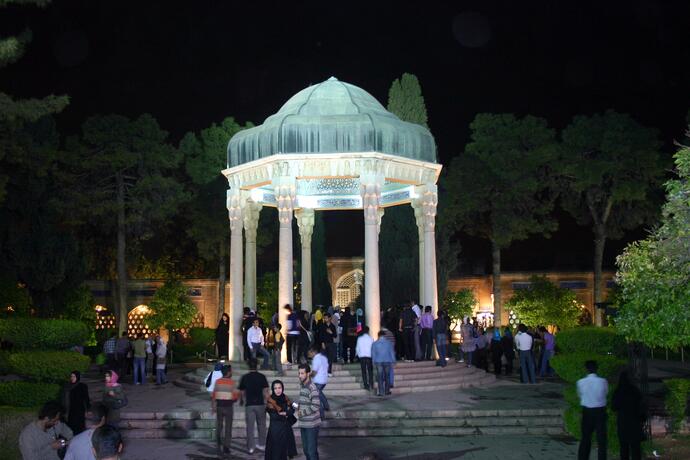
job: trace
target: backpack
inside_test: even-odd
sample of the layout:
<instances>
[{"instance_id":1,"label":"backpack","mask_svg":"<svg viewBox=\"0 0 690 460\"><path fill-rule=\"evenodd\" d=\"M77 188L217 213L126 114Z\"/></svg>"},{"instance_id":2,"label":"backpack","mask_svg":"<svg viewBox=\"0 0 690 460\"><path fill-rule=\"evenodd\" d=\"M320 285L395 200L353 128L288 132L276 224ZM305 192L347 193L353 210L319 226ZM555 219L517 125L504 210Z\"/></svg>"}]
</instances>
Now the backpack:
<instances>
[{"instance_id":1,"label":"backpack","mask_svg":"<svg viewBox=\"0 0 690 460\"><path fill-rule=\"evenodd\" d=\"M212 380L213 372L215 371L211 371L208 376L205 382L205 383L206 388L209 388L211 384Z\"/></svg>"}]
</instances>

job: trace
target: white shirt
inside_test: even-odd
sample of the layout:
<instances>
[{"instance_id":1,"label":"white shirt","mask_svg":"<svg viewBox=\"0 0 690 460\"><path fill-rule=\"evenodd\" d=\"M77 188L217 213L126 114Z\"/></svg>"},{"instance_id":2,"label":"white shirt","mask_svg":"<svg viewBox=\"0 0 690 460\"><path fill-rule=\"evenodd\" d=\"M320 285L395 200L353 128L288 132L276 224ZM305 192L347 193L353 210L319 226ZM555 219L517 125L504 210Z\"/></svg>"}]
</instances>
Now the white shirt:
<instances>
[{"instance_id":1,"label":"white shirt","mask_svg":"<svg viewBox=\"0 0 690 460\"><path fill-rule=\"evenodd\" d=\"M264 343L264 338L263 333L260 327L253 326L248 329L247 334L247 340L250 347L251 347L253 343L260 343L263 347Z\"/></svg>"},{"instance_id":2,"label":"white shirt","mask_svg":"<svg viewBox=\"0 0 690 460\"><path fill-rule=\"evenodd\" d=\"M518 350L523 351L529 351L532 347L533 339L528 333L524 333L520 332L515 337L515 343Z\"/></svg>"},{"instance_id":3,"label":"white shirt","mask_svg":"<svg viewBox=\"0 0 690 460\"><path fill-rule=\"evenodd\" d=\"M411 307L414 312L418 320L420 318L422 313L420 308L419 305L415 304Z\"/></svg>"},{"instance_id":4,"label":"white shirt","mask_svg":"<svg viewBox=\"0 0 690 460\"><path fill-rule=\"evenodd\" d=\"M368 334L363 334L358 337L356 344L356 355L361 358L371 358L371 352L373 341L372 337Z\"/></svg>"},{"instance_id":5,"label":"white shirt","mask_svg":"<svg viewBox=\"0 0 690 460\"><path fill-rule=\"evenodd\" d=\"M607 403L608 384L606 379L599 377L594 373L592 373L577 381L577 392L580 398L581 406L588 408L595 408L606 407Z\"/></svg>"},{"instance_id":6,"label":"white shirt","mask_svg":"<svg viewBox=\"0 0 690 460\"><path fill-rule=\"evenodd\" d=\"M92 449L92 436L95 429L87 429L70 440L64 460L95 460Z\"/></svg>"},{"instance_id":7,"label":"white shirt","mask_svg":"<svg viewBox=\"0 0 690 460\"><path fill-rule=\"evenodd\" d=\"M321 353L317 353L312 360L312 370L316 373L312 379L315 384L321 384L325 385L328 381L328 360L326 356Z\"/></svg>"},{"instance_id":8,"label":"white shirt","mask_svg":"<svg viewBox=\"0 0 690 460\"><path fill-rule=\"evenodd\" d=\"M210 385L206 388L207 392L212 393L214 390L216 381L221 378L223 377L222 371L218 371L214 370L211 374L211 381ZM205 385L205 380L204 383Z\"/></svg>"}]
</instances>

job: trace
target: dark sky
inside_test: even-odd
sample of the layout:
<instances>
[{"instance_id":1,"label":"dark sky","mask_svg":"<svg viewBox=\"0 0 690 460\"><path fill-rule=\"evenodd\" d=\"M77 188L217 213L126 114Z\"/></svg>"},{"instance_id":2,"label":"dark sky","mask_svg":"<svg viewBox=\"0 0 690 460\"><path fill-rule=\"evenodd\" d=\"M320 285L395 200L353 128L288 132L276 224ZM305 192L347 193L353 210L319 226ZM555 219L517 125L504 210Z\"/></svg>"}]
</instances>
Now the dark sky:
<instances>
[{"instance_id":1,"label":"dark sky","mask_svg":"<svg viewBox=\"0 0 690 460\"><path fill-rule=\"evenodd\" d=\"M543 1L285 2L189 1L185 2L58 0L45 9L11 7L0 12L0 24L6 33L30 26L35 38L24 59L0 72L0 89L21 96L69 93L73 102L57 120L63 132L75 132L86 117L95 113L153 114L176 141L188 130L199 130L227 116L260 123L298 90L332 76L362 87L385 104L390 82L406 71L419 76L429 113L429 123L439 146L440 161L444 163L464 149L470 121L480 112L507 112L544 116L554 128L563 128L575 114L589 114L610 108L629 113L644 124L658 128L670 153L673 139L681 138L690 101L690 1ZM551 241L535 240L516 245L504 257L505 269L587 268L591 259L591 233L564 217L561 230ZM482 245L468 240L465 245L466 270L480 270L488 258ZM333 216L329 227L346 225L348 218ZM614 244L606 254L609 266L620 246ZM336 246L331 252L353 252ZM643 234L635 231L625 241Z\"/></svg>"}]
</instances>

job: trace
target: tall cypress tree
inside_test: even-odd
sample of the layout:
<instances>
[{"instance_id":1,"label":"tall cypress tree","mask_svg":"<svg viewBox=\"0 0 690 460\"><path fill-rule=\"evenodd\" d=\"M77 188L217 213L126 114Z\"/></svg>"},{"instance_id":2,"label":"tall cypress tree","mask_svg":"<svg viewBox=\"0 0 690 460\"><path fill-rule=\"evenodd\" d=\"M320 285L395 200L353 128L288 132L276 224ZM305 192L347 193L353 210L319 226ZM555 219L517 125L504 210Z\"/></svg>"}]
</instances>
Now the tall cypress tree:
<instances>
[{"instance_id":1,"label":"tall cypress tree","mask_svg":"<svg viewBox=\"0 0 690 460\"><path fill-rule=\"evenodd\" d=\"M317 211L315 215L314 227L312 239L312 299L314 305L331 305L332 301L331 292L331 287L328 279L327 268L325 224L323 218L323 212Z\"/></svg>"}]
</instances>

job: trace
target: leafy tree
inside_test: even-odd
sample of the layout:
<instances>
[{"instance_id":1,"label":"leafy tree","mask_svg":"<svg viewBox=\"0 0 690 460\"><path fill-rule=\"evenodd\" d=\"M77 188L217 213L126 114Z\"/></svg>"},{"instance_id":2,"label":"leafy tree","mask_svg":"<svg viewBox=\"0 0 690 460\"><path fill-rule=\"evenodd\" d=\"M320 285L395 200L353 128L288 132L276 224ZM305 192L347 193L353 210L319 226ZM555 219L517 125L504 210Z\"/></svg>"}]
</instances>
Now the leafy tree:
<instances>
[{"instance_id":1,"label":"leafy tree","mask_svg":"<svg viewBox=\"0 0 690 460\"><path fill-rule=\"evenodd\" d=\"M501 251L515 241L524 239L533 234L547 235L558 226L551 215L555 199L552 166L557 157L554 131L548 127L545 120L529 115L520 119L511 114L478 114L471 125L471 142L467 145L463 154L452 161L445 184L450 202L445 211L447 218L467 233L487 239L491 243L493 267L493 288L495 311L495 323L501 326Z\"/></svg>"},{"instance_id":2,"label":"leafy tree","mask_svg":"<svg viewBox=\"0 0 690 460\"><path fill-rule=\"evenodd\" d=\"M673 348L690 344L690 262L690 147L683 147L675 156L677 178L666 182L667 200L662 209L661 224L647 239L630 244L617 259L618 269L617 282L621 288L621 299L618 316L615 321L616 326L629 340L638 341L650 346ZM685 134L690 138L690 129Z\"/></svg>"},{"instance_id":3,"label":"leafy tree","mask_svg":"<svg viewBox=\"0 0 690 460\"><path fill-rule=\"evenodd\" d=\"M226 152L229 139L238 132L252 126L251 122L243 126L236 122L233 117L227 117L219 124L214 124L197 134L189 132L184 136L179 147L184 157L185 169L191 181L193 199L190 203L189 210L190 222L186 232L196 243L199 256L207 262L217 264L219 284L219 318L223 311L225 304L225 288L227 277L227 265L229 229L226 205L227 182L220 172L226 167ZM263 245L267 234L257 231L257 248Z\"/></svg>"},{"instance_id":4,"label":"leafy tree","mask_svg":"<svg viewBox=\"0 0 690 460\"><path fill-rule=\"evenodd\" d=\"M389 90L387 109L404 121L417 124L428 128L428 118L424 99L419 81L414 74L404 73L400 79L394 80Z\"/></svg>"},{"instance_id":5,"label":"leafy tree","mask_svg":"<svg viewBox=\"0 0 690 460\"><path fill-rule=\"evenodd\" d=\"M95 232L108 234L115 237L113 243L116 248L118 323L118 329L123 332L127 326L127 257L128 241L139 241L151 238L153 225L176 213L179 204L188 198L181 184L173 174L181 159L179 152L166 143L167 134L152 116L145 114L133 120L119 115L97 116L89 119L82 125L82 134L78 141L73 141L64 157L66 175L71 201L71 212L77 224L95 226Z\"/></svg>"},{"instance_id":6,"label":"leafy tree","mask_svg":"<svg viewBox=\"0 0 690 460\"><path fill-rule=\"evenodd\" d=\"M621 238L624 230L636 228L657 213L652 196L662 177L663 167L659 153L660 146L656 131L642 126L628 115L609 110L605 113L591 116L577 116L562 133L563 155L562 159L565 190L562 202L566 210L573 215L580 224L591 226L594 236L594 302L601 302L603 298L601 285L603 257L607 238Z\"/></svg>"},{"instance_id":7,"label":"leafy tree","mask_svg":"<svg viewBox=\"0 0 690 460\"><path fill-rule=\"evenodd\" d=\"M187 327L192 323L198 312L197 308L190 299L187 287L179 280L167 280L164 285L158 289L150 303L151 314L147 320L149 328L153 330L157 330L161 328L165 328L171 331Z\"/></svg>"},{"instance_id":8,"label":"leafy tree","mask_svg":"<svg viewBox=\"0 0 690 460\"><path fill-rule=\"evenodd\" d=\"M451 330L462 321L464 317L471 317L476 307L479 303L472 289L465 288L454 292L447 292L444 298L443 306L452 322L451 326Z\"/></svg>"},{"instance_id":9,"label":"leafy tree","mask_svg":"<svg viewBox=\"0 0 690 460\"><path fill-rule=\"evenodd\" d=\"M4 276L0 276L0 315L13 317L20 316L29 316L31 307L31 299L27 289L12 277Z\"/></svg>"},{"instance_id":10,"label":"leafy tree","mask_svg":"<svg viewBox=\"0 0 690 460\"><path fill-rule=\"evenodd\" d=\"M15 99L10 95L0 91L0 203L5 199L5 187L11 175L6 173L12 168L5 168L5 161L16 161L15 153L12 145L13 141L12 131L20 127L26 122L34 122L47 115L59 112L66 107L69 101L68 97L51 95L41 99L25 99L21 100ZM17 36L11 36L0 39L0 68L5 67L19 60L23 55L32 38L31 30L26 29ZM0 0L0 8L15 3L45 7L50 0Z\"/></svg>"},{"instance_id":11,"label":"leafy tree","mask_svg":"<svg viewBox=\"0 0 690 460\"><path fill-rule=\"evenodd\" d=\"M66 319L78 320L83 322L92 330L95 328L97 313L95 309L95 301L89 287L85 285L80 286L71 290L66 296L64 301L65 305L63 316Z\"/></svg>"},{"instance_id":12,"label":"leafy tree","mask_svg":"<svg viewBox=\"0 0 690 460\"><path fill-rule=\"evenodd\" d=\"M271 317L275 312L278 305L278 289L279 285L277 272L265 272L257 281L257 300L259 315L264 321L265 324L270 324Z\"/></svg>"},{"instance_id":13,"label":"leafy tree","mask_svg":"<svg viewBox=\"0 0 690 460\"><path fill-rule=\"evenodd\" d=\"M561 329L565 329L577 326L582 312L577 302L577 297L573 291L558 286L542 276L533 276L530 280L530 286L526 289L517 290L506 305L516 313L521 322L529 326L535 326L555 325Z\"/></svg>"}]
</instances>

